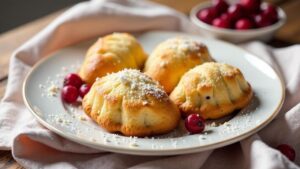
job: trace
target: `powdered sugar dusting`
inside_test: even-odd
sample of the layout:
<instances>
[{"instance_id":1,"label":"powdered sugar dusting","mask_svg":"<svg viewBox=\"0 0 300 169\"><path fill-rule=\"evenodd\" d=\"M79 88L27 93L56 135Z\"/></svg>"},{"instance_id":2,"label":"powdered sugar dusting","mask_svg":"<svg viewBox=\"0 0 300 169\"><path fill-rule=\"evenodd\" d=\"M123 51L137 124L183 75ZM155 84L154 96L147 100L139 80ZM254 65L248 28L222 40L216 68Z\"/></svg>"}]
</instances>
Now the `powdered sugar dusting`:
<instances>
[{"instance_id":1,"label":"powdered sugar dusting","mask_svg":"<svg viewBox=\"0 0 300 169\"><path fill-rule=\"evenodd\" d=\"M128 87L129 91L128 92L133 98L143 100L144 103L147 104L146 99L148 95L150 95L156 98L161 100L164 99L168 99L168 97L166 93L158 83L158 82L154 81L149 77L138 70L132 69L125 69L119 72L107 75L109 76L108 78L112 80L116 83L119 83L123 85Z\"/></svg>"},{"instance_id":2,"label":"powdered sugar dusting","mask_svg":"<svg viewBox=\"0 0 300 169\"><path fill-rule=\"evenodd\" d=\"M59 91L60 88L56 85L52 84L48 89L48 95L52 96L56 96Z\"/></svg>"},{"instance_id":3,"label":"powdered sugar dusting","mask_svg":"<svg viewBox=\"0 0 300 169\"><path fill-rule=\"evenodd\" d=\"M177 38L172 38L165 41L165 42L163 43L168 44L167 47L171 49L176 50L179 52L196 52L200 51L200 48L205 47L205 45L199 42L189 38L185 37L175 37ZM172 45L169 45L170 43ZM200 54L199 56L201 56Z\"/></svg>"}]
</instances>

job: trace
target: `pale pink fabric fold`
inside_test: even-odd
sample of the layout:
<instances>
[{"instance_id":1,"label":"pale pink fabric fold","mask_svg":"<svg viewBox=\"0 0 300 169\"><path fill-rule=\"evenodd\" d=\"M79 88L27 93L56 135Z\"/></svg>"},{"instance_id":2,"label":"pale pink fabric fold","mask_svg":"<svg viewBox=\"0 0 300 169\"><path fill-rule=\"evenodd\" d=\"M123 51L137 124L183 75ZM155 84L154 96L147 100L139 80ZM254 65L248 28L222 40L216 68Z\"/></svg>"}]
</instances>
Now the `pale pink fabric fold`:
<instances>
[{"instance_id":1,"label":"pale pink fabric fold","mask_svg":"<svg viewBox=\"0 0 300 169\"><path fill-rule=\"evenodd\" d=\"M299 168L300 158L300 45L295 45L287 48L275 49L258 42L243 44L242 47L258 56L267 62L283 76L286 86L286 99L280 114L266 127L258 133L238 143L218 149L194 154L176 156L158 157L137 156L111 153L92 149L78 144L56 135L38 123L26 108L22 100L21 87L25 76L33 64L45 56L61 48L90 38L117 31L140 32L151 30L174 30L192 33L196 32L193 26L184 15L168 8L146 1L120 0L96 0L79 4L73 7L59 17L42 31L14 52L10 60L9 77L6 93L0 104L0 150L11 150L15 159L23 166L27 168L86 168L121 169L125 168L138 169L153 169L168 168L181 169L185 168L196 169L203 168L207 169L220 168L224 169L229 168L275 169L282 168ZM295 163L291 162L273 147L285 142L295 148L297 154Z\"/></svg>"}]
</instances>

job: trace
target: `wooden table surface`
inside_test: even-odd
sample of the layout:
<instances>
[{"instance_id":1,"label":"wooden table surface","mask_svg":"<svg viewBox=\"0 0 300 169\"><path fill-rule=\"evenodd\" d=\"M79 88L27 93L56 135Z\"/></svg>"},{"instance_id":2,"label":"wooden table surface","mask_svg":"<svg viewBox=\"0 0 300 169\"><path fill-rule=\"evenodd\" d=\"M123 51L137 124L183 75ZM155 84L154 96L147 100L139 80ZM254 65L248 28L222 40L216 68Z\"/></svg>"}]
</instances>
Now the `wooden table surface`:
<instances>
[{"instance_id":1,"label":"wooden table surface","mask_svg":"<svg viewBox=\"0 0 300 169\"><path fill-rule=\"evenodd\" d=\"M54 13L42 18L2 34L0 34L0 98L2 98L4 94L5 88L7 83L9 59L13 51L19 46L43 28L48 24L55 18L65 10L63 10ZM287 22L276 34L273 40L267 44L276 47L281 47L288 46L294 44L300 43L300 0L269 0L273 3L283 8L287 15ZM178 1L175 4L173 0L152 0L154 1L168 5L174 8L187 14L191 7L198 3L200 0ZM0 151L0 168L22 168L12 157L10 151Z\"/></svg>"}]
</instances>

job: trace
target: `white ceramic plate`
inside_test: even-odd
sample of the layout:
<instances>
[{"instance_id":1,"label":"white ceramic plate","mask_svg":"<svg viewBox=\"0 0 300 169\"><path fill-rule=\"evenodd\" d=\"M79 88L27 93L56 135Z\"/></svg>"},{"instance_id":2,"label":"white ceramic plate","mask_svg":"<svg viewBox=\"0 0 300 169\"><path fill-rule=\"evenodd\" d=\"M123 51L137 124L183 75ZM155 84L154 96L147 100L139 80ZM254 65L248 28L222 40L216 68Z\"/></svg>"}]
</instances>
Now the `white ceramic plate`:
<instances>
[{"instance_id":1,"label":"white ceramic plate","mask_svg":"<svg viewBox=\"0 0 300 169\"><path fill-rule=\"evenodd\" d=\"M63 76L69 72L75 72L80 65L84 57L87 48L91 45L92 41L58 51L51 56L44 59L35 66L25 80L23 90L24 101L29 109L38 120L45 126L56 133L69 139L84 145L98 149L121 153L143 155L168 155L183 154L203 151L228 145L243 139L253 134L268 124L276 116L282 105L284 98L284 87L281 79L270 66L255 56L233 45L220 41L203 39L195 35L172 32L150 32L142 34L136 36L149 54L155 46L166 39L177 36L184 36L201 41L207 45L212 56L219 62L224 62L240 68L246 78L252 86L255 94L250 104L245 108L234 115L215 121L209 121L204 133L200 134L190 135L186 132L182 124L173 132L165 135L148 138L127 137L109 133L97 125L85 115L78 105L66 105L62 102L59 91L52 96L48 89L55 86L61 87L63 82Z\"/></svg>"}]
</instances>

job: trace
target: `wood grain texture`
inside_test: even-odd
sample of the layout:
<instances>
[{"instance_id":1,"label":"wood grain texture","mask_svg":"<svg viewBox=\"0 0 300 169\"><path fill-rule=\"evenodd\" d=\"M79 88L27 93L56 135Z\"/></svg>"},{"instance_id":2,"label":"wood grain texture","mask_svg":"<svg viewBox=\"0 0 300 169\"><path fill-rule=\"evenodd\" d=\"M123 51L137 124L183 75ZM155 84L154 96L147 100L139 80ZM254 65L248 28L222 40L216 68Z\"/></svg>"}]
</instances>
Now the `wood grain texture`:
<instances>
[{"instance_id":1,"label":"wood grain texture","mask_svg":"<svg viewBox=\"0 0 300 169\"><path fill-rule=\"evenodd\" d=\"M300 1L298 0L291 0L289 1L280 5L283 9L285 12L287 16L287 21L285 25L280 29L276 35L276 38L279 39L293 43L300 43Z\"/></svg>"},{"instance_id":2,"label":"wood grain texture","mask_svg":"<svg viewBox=\"0 0 300 169\"><path fill-rule=\"evenodd\" d=\"M56 17L64 11L62 10L22 26L0 35L0 95L0 99L2 98L4 93L7 82L7 78L9 59L13 51L19 46L38 32L48 24ZM300 43L300 11L299 13L300 5L300 0L267 0L267 1L278 5L283 8L286 13L288 18L287 22L278 32L275 36L275 39L268 43L274 46L279 47L285 46L297 43ZM190 0L186 1L178 0L174 4L174 0L152 0L172 7L188 15L190 9L196 4L203 0ZM22 168L12 157L10 151L0 151L0 168L14 169L18 169Z\"/></svg>"},{"instance_id":3,"label":"wood grain texture","mask_svg":"<svg viewBox=\"0 0 300 169\"><path fill-rule=\"evenodd\" d=\"M18 164L13 158L10 151L0 151L0 168L3 169L23 169L23 167Z\"/></svg>"},{"instance_id":4,"label":"wood grain texture","mask_svg":"<svg viewBox=\"0 0 300 169\"><path fill-rule=\"evenodd\" d=\"M173 0L152 0L152 1L160 4L164 4L165 5L173 8L186 14L189 14L190 11L193 6L197 5L197 4L208 0L177 0L176 2Z\"/></svg>"}]
</instances>

